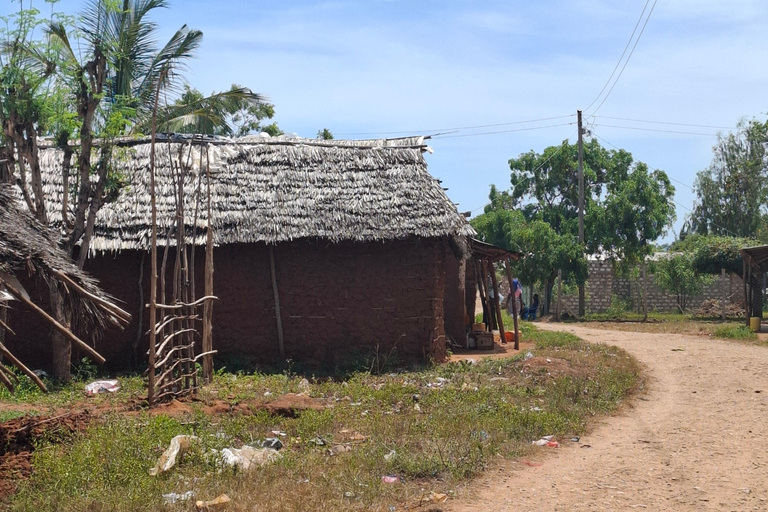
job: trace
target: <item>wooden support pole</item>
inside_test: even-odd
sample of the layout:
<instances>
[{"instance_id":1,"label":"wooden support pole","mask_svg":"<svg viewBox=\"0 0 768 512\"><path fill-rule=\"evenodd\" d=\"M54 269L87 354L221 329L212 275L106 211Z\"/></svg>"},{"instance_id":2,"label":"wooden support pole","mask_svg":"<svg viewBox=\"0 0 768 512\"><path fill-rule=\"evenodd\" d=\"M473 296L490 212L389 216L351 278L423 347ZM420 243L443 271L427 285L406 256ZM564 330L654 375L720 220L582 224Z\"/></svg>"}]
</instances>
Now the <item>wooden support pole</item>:
<instances>
[{"instance_id":1,"label":"wooden support pole","mask_svg":"<svg viewBox=\"0 0 768 512\"><path fill-rule=\"evenodd\" d=\"M486 288L486 298L487 306L489 313L490 323L490 327L489 331L498 329L498 325L496 315L496 311L491 297L490 296L491 290L488 286L488 281L487 281L489 272L487 259L482 259L481 264L483 281Z\"/></svg>"},{"instance_id":2,"label":"wooden support pole","mask_svg":"<svg viewBox=\"0 0 768 512\"><path fill-rule=\"evenodd\" d=\"M285 359L285 353L283 333L283 328L281 318L279 296L276 277L276 271L274 253L274 245L269 245L270 266L271 274L271 279L273 291L275 307L277 327L278 333L279 351L281 359Z\"/></svg>"},{"instance_id":3,"label":"wooden support pole","mask_svg":"<svg viewBox=\"0 0 768 512\"><path fill-rule=\"evenodd\" d=\"M749 326L749 320L750 314L748 302L747 283L747 264L744 260L743 263L742 276L743 284L744 302L746 322L746 325Z\"/></svg>"},{"instance_id":4,"label":"wooden support pole","mask_svg":"<svg viewBox=\"0 0 768 512\"><path fill-rule=\"evenodd\" d=\"M508 257L505 262L505 270L510 287L510 298L512 305L512 310L514 333L514 346L515 350L519 350L519 330L518 319L517 302L515 296L515 292L513 283L513 279L511 271L511 264Z\"/></svg>"},{"instance_id":5,"label":"wooden support pole","mask_svg":"<svg viewBox=\"0 0 768 512\"><path fill-rule=\"evenodd\" d=\"M205 281L204 292L206 296L213 296L213 276L214 272L213 249L213 234L211 206L211 181L208 148L206 145L206 174L207 208L206 244L205 267L204 277ZM202 359L203 373L204 383L210 383L213 379L213 357L212 326L213 300L207 300L204 304L203 323L202 353L206 354ZM201 151L201 163L202 161L202 149Z\"/></svg>"},{"instance_id":6,"label":"wooden support pole","mask_svg":"<svg viewBox=\"0 0 768 512\"><path fill-rule=\"evenodd\" d=\"M478 260L474 260L474 269L476 281L478 285L478 290L480 295L481 303L483 310L483 321L490 324L490 314L487 309L485 290L485 287L483 281L483 274L482 276L480 261Z\"/></svg>"},{"instance_id":7,"label":"wooden support pole","mask_svg":"<svg viewBox=\"0 0 768 512\"><path fill-rule=\"evenodd\" d=\"M79 348L85 352L99 364L103 364L105 361L104 357L102 356L91 347L76 336L72 332L49 315L45 311L28 299L18 290L0 277L0 282L11 295L31 309L71 341L75 343Z\"/></svg>"},{"instance_id":8,"label":"wooden support pole","mask_svg":"<svg viewBox=\"0 0 768 512\"><path fill-rule=\"evenodd\" d=\"M26 375L44 392L48 392L47 388L40 378L33 372L28 368L19 360L2 344L0 344L0 351L9 361Z\"/></svg>"},{"instance_id":9,"label":"wooden support pole","mask_svg":"<svg viewBox=\"0 0 768 512\"><path fill-rule=\"evenodd\" d=\"M506 343L506 340L500 303L500 296L498 282L495 273L495 269L493 263L489 261L489 268L491 276L492 283L494 290L494 301L495 310L497 315L498 323L498 329L500 333L500 343Z\"/></svg>"},{"instance_id":10,"label":"wooden support pole","mask_svg":"<svg viewBox=\"0 0 768 512\"><path fill-rule=\"evenodd\" d=\"M112 314L116 318L126 325L130 323L132 316L128 313L112 303L92 294L86 290L64 273L58 271L54 271L54 274L71 286L80 294L87 298L99 306L104 310Z\"/></svg>"}]
</instances>

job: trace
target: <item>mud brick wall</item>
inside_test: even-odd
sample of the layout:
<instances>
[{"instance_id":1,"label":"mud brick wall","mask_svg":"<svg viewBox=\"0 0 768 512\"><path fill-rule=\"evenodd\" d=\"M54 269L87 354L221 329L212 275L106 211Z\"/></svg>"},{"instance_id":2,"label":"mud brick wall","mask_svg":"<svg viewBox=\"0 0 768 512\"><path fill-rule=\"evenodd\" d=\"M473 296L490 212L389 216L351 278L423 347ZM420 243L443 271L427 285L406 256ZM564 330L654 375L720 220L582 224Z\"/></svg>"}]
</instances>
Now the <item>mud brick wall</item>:
<instances>
[{"instance_id":1,"label":"mud brick wall","mask_svg":"<svg viewBox=\"0 0 768 512\"><path fill-rule=\"evenodd\" d=\"M589 261L589 275L586 288L587 295L586 312L600 313L604 312L609 308L612 296L628 302L634 304L636 308L641 307L640 303L641 297L637 288L645 286L648 294L647 303L649 311L670 312L678 311L677 300L675 295L670 294L656 285L652 274L648 273L644 280L641 276L636 282L616 276L611 261ZM689 299L687 307L691 309L697 307L705 300L711 299L722 300L723 292L721 278L718 274L712 282L704 287L701 293ZM743 280L737 275L727 275L725 286L729 302L736 304L743 304ZM578 310L578 294L563 295L562 304L565 311L571 310L575 314ZM556 307L553 302L552 308Z\"/></svg>"},{"instance_id":2,"label":"mud brick wall","mask_svg":"<svg viewBox=\"0 0 768 512\"><path fill-rule=\"evenodd\" d=\"M353 357L368 357L377 351L384 357L394 349L396 358L402 362L433 360L441 361L445 358L444 303L446 292L446 265L450 255L443 240L421 239L383 243L340 243L302 241L280 244L275 249L276 270L287 359L331 366ZM214 346L219 356L234 355L253 363L276 363L279 359L278 340L270 272L269 251L265 245L243 244L218 247L214 252L214 293L219 299L214 308ZM149 296L149 255L145 255L142 283L143 297L139 294L142 252L125 251L117 254L105 254L89 260L86 269L101 282L102 288L122 302L122 307L134 316L127 330L108 329L104 338L94 343L96 349L106 357L111 369L126 369L139 333L137 351L140 361L145 361L147 350L148 310L141 311ZM34 314L16 306L9 319L17 335L6 340L12 351L34 368L49 368L51 359L49 329L39 322ZM202 296L204 253L201 247L196 254L196 286L198 296ZM172 250L169 256L169 268L175 259Z\"/></svg>"}]
</instances>

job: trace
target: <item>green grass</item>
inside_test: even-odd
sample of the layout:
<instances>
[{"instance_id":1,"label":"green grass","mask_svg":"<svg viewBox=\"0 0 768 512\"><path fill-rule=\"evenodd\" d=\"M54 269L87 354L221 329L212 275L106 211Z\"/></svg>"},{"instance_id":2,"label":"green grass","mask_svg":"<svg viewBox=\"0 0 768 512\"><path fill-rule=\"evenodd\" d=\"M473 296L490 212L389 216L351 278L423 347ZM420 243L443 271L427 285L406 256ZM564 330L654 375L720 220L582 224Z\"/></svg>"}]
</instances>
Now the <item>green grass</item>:
<instances>
[{"instance_id":1,"label":"green grass","mask_svg":"<svg viewBox=\"0 0 768 512\"><path fill-rule=\"evenodd\" d=\"M744 325L730 325L727 324L716 327L712 334L714 337L726 339L749 340L757 340L758 338L757 334Z\"/></svg>"},{"instance_id":2,"label":"green grass","mask_svg":"<svg viewBox=\"0 0 768 512\"><path fill-rule=\"evenodd\" d=\"M209 499L226 492L233 501L227 510L389 510L390 505L399 510L431 490L452 494L459 485L477 474L500 457L515 457L530 453L531 441L550 434L561 440L584 433L594 416L611 413L642 383L635 360L615 347L588 344L569 334L543 331L526 324L526 339L536 342L534 361L560 361L569 371L559 375L516 358L453 363L377 376L359 372L340 382L324 379L312 380L308 393L328 405L322 411L307 411L292 419L259 412L252 415L206 415L199 410L189 418L175 419L162 416L111 414L61 445L42 442L34 454L35 471L8 503L9 510L133 511L144 510L191 510L191 503L171 505L163 502L162 493L195 491L195 499ZM221 374L201 394L202 400L224 399L235 402L299 391L302 377L288 372L281 374ZM226 469L209 456L211 450L254 443L271 436L272 429L286 432L282 460L247 473ZM200 439L181 463L167 474L152 478L147 473L174 435L192 433ZM353 443L351 452L329 456L328 447L348 441L346 430L369 436L366 442ZM382 484L381 475L402 476L402 484ZM318 437L328 442L325 447L311 441Z\"/></svg>"}]
</instances>

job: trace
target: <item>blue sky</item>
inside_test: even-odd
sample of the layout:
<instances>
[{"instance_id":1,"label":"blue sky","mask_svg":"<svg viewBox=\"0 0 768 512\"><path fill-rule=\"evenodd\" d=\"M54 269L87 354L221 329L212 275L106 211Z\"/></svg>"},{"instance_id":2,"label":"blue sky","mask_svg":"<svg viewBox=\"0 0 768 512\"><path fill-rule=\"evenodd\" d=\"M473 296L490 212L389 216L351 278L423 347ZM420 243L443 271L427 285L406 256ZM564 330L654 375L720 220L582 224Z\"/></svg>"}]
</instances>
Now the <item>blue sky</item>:
<instances>
[{"instance_id":1,"label":"blue sky","mask_svg":"<svg viewBox=\"0 0 768 512\"><path fill-rule=\"evenodd\" d=\"M433 133L450 129L553 118L546 121L463 130L431 140L434 155L427 155L430 172L441 179L461 211L482 210L491 183L506 189L510 185L507 160L532 149L536 151L575 137L575 111L586 108L598 94L614 68L646 2L642 0L548 0L530 1L390 0L295 2L171 0L169 8L156 15L164 39L184 23L204 32L204 43L186 76L190 84L206 93L238 83L268 96L275 105L277 122L285 131L312 138L320 128L329 128L339 139ZM727 127L733 127L741 117L766 119L768 81L768 2L761 0L659 0L641 39L614 90L594 117L585 116L595 135L631 152L635 158L668 172L677 190L677 232L694 198L691 188L696 172L707 167L718 129L624 121L607 117ZM82 8L82 0L62 0L56 9L72 13ZM19 4L0 0L0 14L6 14ZM672 132L641 131L637 127ZM34 5L46 10L42 0Z\"/></svg>"}]
</instances>

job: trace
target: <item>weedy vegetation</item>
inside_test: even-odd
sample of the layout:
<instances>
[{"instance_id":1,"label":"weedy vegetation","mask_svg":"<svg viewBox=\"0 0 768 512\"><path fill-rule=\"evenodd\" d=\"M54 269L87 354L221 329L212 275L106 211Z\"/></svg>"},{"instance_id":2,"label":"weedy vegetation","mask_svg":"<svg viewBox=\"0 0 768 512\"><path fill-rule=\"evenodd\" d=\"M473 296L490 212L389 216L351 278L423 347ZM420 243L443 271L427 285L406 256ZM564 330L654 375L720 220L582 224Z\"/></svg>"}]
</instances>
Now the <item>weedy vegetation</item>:
<instances>
[{"instance_id":1,"label":"weedy vegetation","mask_svg":"<svg viewBox=\"0 0 768 512\"><path fill-rule=\"evenodd\" d=\"M34 472L7 501L8 510L39 512L45 510L91 511L190 510L194 505L189 501L170 502L163 494L193 492L195 499L209 500L225 492L232 500L227 510L297 511L302 510L404 510L432 491L455 497L469 480L503 457L511 459L532 455L531 441L553 434L561 442L585 432L594 416L610 413L643 384L636 361L616 347L588 344L567 333L545 332L526 324L526 337L536 342L536 348L514 358L452 363L380 375L360 371L341 381L296 374L289 370L279 374L217 373L214 384L205 388L189 414L178 418L144 412L113 413L94 419L85 432L73 434L67 443L40 442L33 454ZM254 407L250 412L210 415L203 411L205 404L221 399L231 404L274 400L288 393L304 393L323 406L320 410L306 410L292 417L278 416ZM258 446L265 437L281 436L283 457L273 463L244 472L225 467L210 450L247 444ZM147 473L175 435L191 434L197 437L186 456L169 472L153 478ZM134 395L131 386L111 399ZM396 483L382 483L384 475L397 477ZM74 387L55 391L66 395L78 391ZM29 395L31 401L52 399Z\"/></svg>"}]
</instances>

